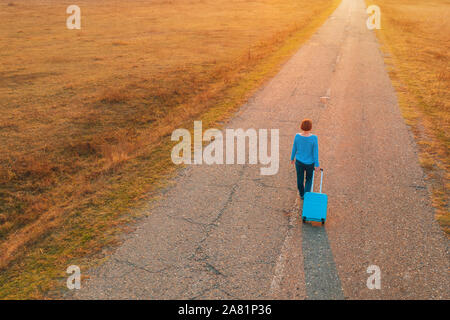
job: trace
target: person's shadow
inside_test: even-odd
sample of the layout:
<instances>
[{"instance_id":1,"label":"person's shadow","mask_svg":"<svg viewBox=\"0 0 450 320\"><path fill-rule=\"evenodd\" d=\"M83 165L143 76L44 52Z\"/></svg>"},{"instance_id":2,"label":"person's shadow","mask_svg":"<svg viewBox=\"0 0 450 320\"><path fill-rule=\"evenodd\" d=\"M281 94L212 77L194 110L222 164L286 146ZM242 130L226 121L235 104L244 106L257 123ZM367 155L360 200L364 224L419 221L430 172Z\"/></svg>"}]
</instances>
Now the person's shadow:
<instances>
[{"instance_id":1,"label":"person's shadow","mask_svg":"<svg viewBox=\"0 0 450 320\"><path fill-rule=\"evenodd\" d=\"M307 222L302 224L302 243L307 299L314 300L334 300L345 299L339 277L336 268L332 252L329 243L325 227L318 223Z\"/></svg>"}]
</instances>

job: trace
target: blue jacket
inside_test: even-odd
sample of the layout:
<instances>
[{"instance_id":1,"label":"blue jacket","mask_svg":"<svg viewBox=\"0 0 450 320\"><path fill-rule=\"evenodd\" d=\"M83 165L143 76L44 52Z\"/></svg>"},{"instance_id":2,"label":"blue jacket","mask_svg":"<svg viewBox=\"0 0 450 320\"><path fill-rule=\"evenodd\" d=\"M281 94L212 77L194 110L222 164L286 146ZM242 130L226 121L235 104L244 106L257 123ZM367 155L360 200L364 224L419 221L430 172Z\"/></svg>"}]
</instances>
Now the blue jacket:
<instances>
[{"instance_id":1,"label":"blue jacket","mask_svg":"<svg viewBox=\"0 0 450 320\"><path fill-rule=\"evenodd\" d=\"M291 156L291 160L295 159L305 164L313 164L314 162L315 167L319 167L318 148L318 139L316 135L311 135L307 137L298 134L295 135Z\"/></svg>"}]
</instances>

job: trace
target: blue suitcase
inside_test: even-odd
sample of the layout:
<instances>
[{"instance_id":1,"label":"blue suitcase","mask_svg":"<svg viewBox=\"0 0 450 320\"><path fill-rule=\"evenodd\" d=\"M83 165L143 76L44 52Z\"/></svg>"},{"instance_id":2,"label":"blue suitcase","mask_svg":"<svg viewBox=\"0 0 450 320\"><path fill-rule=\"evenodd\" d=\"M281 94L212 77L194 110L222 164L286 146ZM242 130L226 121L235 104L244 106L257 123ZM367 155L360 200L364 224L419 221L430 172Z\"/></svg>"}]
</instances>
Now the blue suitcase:
<instances>
[{"instance_id":1,"label":"blue suitcase","mask_svg":"<svg viewBox=\"0 0 450 320\"><path fill-rule=\"evenodd\" d=\"M312 192L306 192L304 196L303 208L302 213L302 220L305 224L306 221L317 221L322 223L322 226L325 222L327 217L327 208L328 198L326 194L322 193L323 171L321 167L321 171L320 192L318 193ZM314 187L314 174L313 172L312 183L311 191L313 191Z\"/></svg>"}]
</instances>

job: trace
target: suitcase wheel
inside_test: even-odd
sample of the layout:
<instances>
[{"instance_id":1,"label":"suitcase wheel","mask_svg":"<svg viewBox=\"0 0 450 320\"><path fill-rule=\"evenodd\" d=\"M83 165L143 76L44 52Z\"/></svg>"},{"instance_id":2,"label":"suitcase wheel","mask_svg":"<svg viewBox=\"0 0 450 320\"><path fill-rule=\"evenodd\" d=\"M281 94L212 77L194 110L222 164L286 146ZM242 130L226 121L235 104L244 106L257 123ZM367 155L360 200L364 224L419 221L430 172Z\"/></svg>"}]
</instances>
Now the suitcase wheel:
<instances>
[{"instance_id":1,"label":"suitcase wheel","mask_svg":"<svg viewBox=\"0 0 450 320\"><path fill-rule=\"evenodd\" d=\"M304 216L302 219L303 224L304 223L306 223L306 218Z\"/></svg>"},{"instance_id":2,"label":"suitcase wheel","mask_svg":"<svg viewBox=\"0 0 450 320\"><path fill-rule=\"evenodd\" d=\"M321 220L322 225L324 225L325 222L323 218Z\"/></svg>"}]
</instances>

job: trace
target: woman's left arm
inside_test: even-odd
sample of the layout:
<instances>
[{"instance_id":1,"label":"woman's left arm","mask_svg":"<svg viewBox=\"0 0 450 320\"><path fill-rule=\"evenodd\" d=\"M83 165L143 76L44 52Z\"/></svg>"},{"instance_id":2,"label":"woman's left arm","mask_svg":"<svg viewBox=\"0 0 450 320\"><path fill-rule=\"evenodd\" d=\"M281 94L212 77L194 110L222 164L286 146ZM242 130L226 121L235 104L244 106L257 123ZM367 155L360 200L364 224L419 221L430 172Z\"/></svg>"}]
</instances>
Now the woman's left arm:
<instances>
[{"instance_id":1,"label":"woman's left arm","mask_svg":"<svg viewBox=\"0 0 450 320\"><path fill-rule=\"evenodd\" d=\"M296 145L297 134L294 139L291 155L291 163L294 163L295 155L297 150Z\"/></svg>"}]
</instances>

